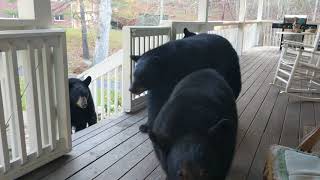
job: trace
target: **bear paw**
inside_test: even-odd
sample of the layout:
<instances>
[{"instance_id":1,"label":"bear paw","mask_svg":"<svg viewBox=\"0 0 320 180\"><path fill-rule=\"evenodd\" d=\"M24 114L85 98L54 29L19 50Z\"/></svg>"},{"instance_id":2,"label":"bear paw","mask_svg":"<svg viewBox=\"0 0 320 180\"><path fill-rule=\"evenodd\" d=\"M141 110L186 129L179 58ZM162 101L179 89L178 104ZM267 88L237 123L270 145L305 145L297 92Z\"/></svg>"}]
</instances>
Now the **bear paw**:
<instances>
[{"instance_id":1,"label":"bear paw","mask_svg":"<svg viewBox=\"0 0 320 180\"><path fill-rule=\"evenodd\" d=\"M149 126L146 124L144 124L140 126L139 129L142 133L148 133L149 130Z\"/></svg>"}]
</instances>

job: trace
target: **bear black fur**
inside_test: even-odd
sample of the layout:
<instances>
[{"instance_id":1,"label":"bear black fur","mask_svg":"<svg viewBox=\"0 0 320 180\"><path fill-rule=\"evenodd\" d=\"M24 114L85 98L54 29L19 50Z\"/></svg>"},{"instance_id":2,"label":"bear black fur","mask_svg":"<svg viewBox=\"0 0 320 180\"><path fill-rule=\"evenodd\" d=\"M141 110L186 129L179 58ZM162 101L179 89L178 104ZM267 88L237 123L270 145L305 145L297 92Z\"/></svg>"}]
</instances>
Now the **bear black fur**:
<instances>
[{"instance_id":1,"label":"bear black fur","mask_svg":"<svg viewBox=\"0 0 320 180\"><path fill-rule=\"evenodd\" d=\"M76 128L75 129L76 132L83 129L87 127L87 123L90 126L97 123L97 115L96 115L94 103L92 97L89 87L88 87L91 82L91 78L89 75L83 82L79 79L73 78L69 78L69 89L70 103L71 121L71 125Z\"/></svg>"},{"instance_id":2,"label":"bear black fur","mask_svg":"<svg viewBox=\"0 0 320 180\"><path fill-rule=\"evenodd\" d=\"M135 94L139 94L148 89L148 122L140 127L141 132L148 132L148 127L156 117L162 106L167 100L176 84L185 76L199 69L210 68L215 69L226 80L233 91L235 97L237 98L241 90L241 76L238 55L228 40L218 35L210 34L198 34L179 40L171 41L145 53L140 57L133 58L138 61L134 73L134 80L131 86L130 91Z\"/></svg>"},{"instance_id":3,"label":"bear black fur","mask_svg":"<svg viewBox=\"0 0 320 180\"><path fill-rule=\"evenodd\" d=\"M164 171L166 172L168 180L178 180L182 179L195 180L221 180L225 179L231 164L234 154L236 139L238 120L235 99L231 89L223 78L215 70L209 69L203 69L190 74L180 81L175 88L166 104L162 107L149 132L156 154Z\"/></svg>"}]
</instances>

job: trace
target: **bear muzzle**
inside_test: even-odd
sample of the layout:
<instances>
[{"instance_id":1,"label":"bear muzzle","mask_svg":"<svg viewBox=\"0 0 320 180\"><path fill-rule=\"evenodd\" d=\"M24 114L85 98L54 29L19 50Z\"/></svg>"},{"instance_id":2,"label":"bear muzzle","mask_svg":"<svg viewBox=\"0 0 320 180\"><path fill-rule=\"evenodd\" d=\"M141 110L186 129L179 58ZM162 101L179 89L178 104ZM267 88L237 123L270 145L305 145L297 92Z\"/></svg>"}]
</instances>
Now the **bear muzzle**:
<instances>
[{"instance_id":1,"label":"bear muzzle","mask_svg":"<svg viewBox=\"0 0 320 180\"><path fill-rule=\"evenodd\" d=\"M87 108L88 104L87 102L87 98L86 97L82 97L80 96L77 102L77 106L80 108L84 109Z\"/></svg>"},{"instance_id":2,"label":"bear muzzle","mask_svg":"<svg viewBox=\"0 0 320 180\"><path fill-rule=\"evenodd\" d=\"M140 94L144 92L145 90L146 92L146 88L140 87L136 87L136 88L133 86L132 85L129 89L129 90L131 93L139 95Z\"/></svg>"}]
</instances>

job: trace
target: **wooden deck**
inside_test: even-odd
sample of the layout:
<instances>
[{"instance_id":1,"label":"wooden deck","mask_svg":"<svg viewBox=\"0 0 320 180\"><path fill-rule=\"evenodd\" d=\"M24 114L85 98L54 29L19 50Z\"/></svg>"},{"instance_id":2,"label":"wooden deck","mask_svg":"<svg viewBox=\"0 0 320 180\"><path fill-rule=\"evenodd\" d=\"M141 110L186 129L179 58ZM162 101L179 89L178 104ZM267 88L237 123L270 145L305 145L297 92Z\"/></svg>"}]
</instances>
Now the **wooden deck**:
<instances>
[{"instance_id":1,"label":"wooden deck","mask_svg":"<svg viewBox=\"0 0 320 180\"><path fill-rule=\"evenodd\" d=\"M292 147L296 147L303 136L320 122L320 103L301 103L284 95L280 95L278 89L269 85L272 80L277 60L279 56L279 52L278 48L265 48L255 48L245 53L241 58L242 79L243 83L242 91L237 101L239 118L239 129L236 154L234 160L228 179L233 180L239 180L246 179L255 180L262 179L262 171L268 147L272 144L278 143L284 145ZM73 150L67 155L21 178L24 180L30 179L31 180L39 179L52 180L68 179L81 180L96 179L107 180L140 180L144 179L151 180L164 180L165 176L160 167L155 157L150 141L147 136L140 133L138 129L139 125L145 122L147 115L145 110L133 115L123 115L120 117L103 121L96 125L86 129L78 133L73 136Z\"/></svg>"}]
</instances>

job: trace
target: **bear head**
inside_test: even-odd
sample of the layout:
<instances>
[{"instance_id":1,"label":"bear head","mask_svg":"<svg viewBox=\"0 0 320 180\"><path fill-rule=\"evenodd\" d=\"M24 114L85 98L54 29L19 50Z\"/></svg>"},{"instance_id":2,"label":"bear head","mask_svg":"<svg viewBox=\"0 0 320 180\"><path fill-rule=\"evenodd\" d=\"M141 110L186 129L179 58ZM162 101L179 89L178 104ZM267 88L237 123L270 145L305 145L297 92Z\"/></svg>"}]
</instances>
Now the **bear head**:
<instances>
[{"instance_id":1,"label":"bear head","mask_svg":"<svg viewBox=\"0 0 320 180\"><path fill-rule=\"evenodd\" d=\"M166 170L168 180L201 180L224 179L227 174L230 164L229 157L224 157L229 155L228 151L234 151L230 149L226 151L223 146L225 140L222 136L230 132L230 130L234 125L232 121L228 119L222 119L215 125L208 130L207 134L187 134L173 141L171 140L174 138L162 137L152 133L149 133L150 138L161 150L161 156L166 158L166 163L164 166Z\"/></svg>"},{"instance_id":2,"label":"bear head","mask_svg":"<svg viewBox=\"0 0 320 180\"><path fill-rule=\"evenodd\" d=\"M134 56L130 57L136 62L135 70L133 74L133 81L129 90L134 94L140 94L147 90L148 90L152 87L154 87L155 83L161 79L161 77L156 77L156 75L159 75L164 73L165 72L160 72L162 71L164 62L160 60L160 57L146 54L142 56Z\"/></svg>"},{"instance_id":3,"label":"bear head","mask_svg":"<svg viewBox=\"0 0 320 180\"><path fill-rule=\"evenodd\" d=\"M69 88L70 104L81 109L86 109L88 106L88 99L89 99L91 95L89 87L88 87L91 82L91 77L89 76L84 80L82 82L82 80L74 78L69 78Z\"/></svg>"}]
</instances>

